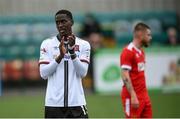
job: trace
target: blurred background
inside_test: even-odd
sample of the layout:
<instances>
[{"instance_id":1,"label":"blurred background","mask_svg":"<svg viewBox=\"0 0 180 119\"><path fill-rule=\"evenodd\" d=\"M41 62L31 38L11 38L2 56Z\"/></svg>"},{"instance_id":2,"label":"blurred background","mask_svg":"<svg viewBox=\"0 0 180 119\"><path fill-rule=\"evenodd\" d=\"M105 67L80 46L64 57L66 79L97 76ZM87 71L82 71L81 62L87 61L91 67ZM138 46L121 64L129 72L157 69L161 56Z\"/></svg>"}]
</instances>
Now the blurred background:
<instances>
[{"instance_id":1,"label":"blurred background","mask_svg":"<svg viewBox=\"0 0 180 119\"><path fill-rule=\"evenodd\" d=\"M0 85L0 117L28 117L32 118L37 117L43 117L44 109L44 100L46 84L47 82L40 78L38 68L38 64L40 45L43 40L57 34L54 19L55 13L60 9L67 9L73 12L75 23L72 29L76 35L90 42L92 48L91 55L91 65L90 63L88 74L83 81L87 101L87 105L90 117L113 118L124 117L120 96L120 92L122 85L120 70L119 56L122 48L132 40L132 31L133 27L137 22L142 21L149 25L152 31L153 39L150 47L146 49L146 81L152 102L153 110L153 117L180 117L179 103L180 97L180 23L179 15L180 16L180 0L20 0L0 0Z\"/></svg>"}]
</instances>

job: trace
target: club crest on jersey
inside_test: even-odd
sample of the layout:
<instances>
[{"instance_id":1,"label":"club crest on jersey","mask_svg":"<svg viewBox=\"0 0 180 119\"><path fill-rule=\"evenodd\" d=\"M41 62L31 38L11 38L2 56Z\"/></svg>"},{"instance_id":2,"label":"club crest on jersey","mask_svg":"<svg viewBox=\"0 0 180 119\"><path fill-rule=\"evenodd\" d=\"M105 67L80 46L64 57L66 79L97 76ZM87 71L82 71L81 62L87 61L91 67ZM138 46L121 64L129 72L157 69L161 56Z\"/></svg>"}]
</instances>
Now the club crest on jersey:
<instances>
[{"instance_id":1,"label":"club crest on jersey","mask_svg":"<svg viewBox=\"0 0 180 119\"><path fill-rule=\"evenodd\" d=\"M138 62L138 71L144 71L145 69L145 63L144 62L140 62L139 64Z\"/></svg>"},{"instance_id":2,"label":"club crest on jersey","mask_svg":"<svg viewBox=\"0 0 180 119\"><path fill-rule=\"evenodd\" d=\"M42 48L39 50L43 52L41 53L46 53L47 52L45 48Z\"/></svg>"},{"instance_id":3,"label":"club crest on jersey","mask_svg":"<svg viewBox=\"0 0 180 119\"><path fill-rule=\"evenodd\" d=\"M75 51L79 51L79 45L75 45L74 50Z\"/></svg>"},{"instance_id":4,"label":"club crest on jersey","mask_svg":"<svg viewBox=\"0 0 180 119\"><path fill-rule=\"evenodd\" d=\"M56 50L58 49L58 46L55 46L53 47L55 51Z\"/></svg>"}]
</instances>

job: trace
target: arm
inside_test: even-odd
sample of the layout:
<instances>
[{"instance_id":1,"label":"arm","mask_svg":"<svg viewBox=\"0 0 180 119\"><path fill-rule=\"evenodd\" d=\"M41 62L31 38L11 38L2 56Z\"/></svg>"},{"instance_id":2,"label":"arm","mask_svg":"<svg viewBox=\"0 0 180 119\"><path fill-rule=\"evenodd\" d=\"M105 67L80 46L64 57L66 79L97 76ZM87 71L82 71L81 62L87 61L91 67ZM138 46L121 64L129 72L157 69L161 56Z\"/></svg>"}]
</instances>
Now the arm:
<instances>
[{"instance_id":1,"label":"arm","mask_svg":"<svg viewBox=\"0 0 180 119\"><path fill-rule=\"evenodd\" d=\"M80 59L76 57L73 61L74 67L76 71L77 74L81 77L85 77L87 73L88 69L88 63L80 61Z\"/></svg>"},{"instance_id":2,"label":"arm","mask_svg":"<svg viewBox=\"0 0 180 119\"><path fill-rule=\"evenodd\" d=\"M138 108L139 106L139 102L135 92L132 84L131 81L129 74L129 70L125 69L122 69L122 78L123 82L127 89L131 97L131 103L134 108Z\"/></svg>"},{"instance_id":3,"label":"arm","mask_svg":"<svg viewBox=\"0 0 180 119\"><path fill-rule=\"evenodd\" d=\"M69 39L69 52L71 56L71 58L73 62L73 64L77 74L78 75L81 77L85 77L87 73L88 69L89 62L90 52L90 46L88 42L84 42L80 57L77 57L75 53L75 48L74 50L75 46L75 39L76 39L74 35L71 36L70 35L68 41Z\"/></svg>"},{"instance_id":4,"label":"arm","mask_svg":"<svg viewBox=\"0 0 180 119\"><path fill-rule=\"evenodd\" d=\"M47 79L48 77L48 76L52 75L55 71L58 65L58 64L55 60L53 61L48 64L40 64L40 75L43 79Z\"/></svg>"},{"instance_id":5,"label":"arm","mask_svg":"<svg viewBox=\"0 0 180 119\"><path fill-rule=\"evenodd\" d=\"M124 85L129 93L130 94L131 102L132 107L137 108L139 106L139 102L135 91L131 81L130 74L131 69L132 71L132 61L134 60L133 58L133 54L128 50L123 50L120 58L122 60L120 61L121 65L122 73L121 71L122 75L122 78Z\"/></svg>"},{"instance_id":6,"label":"arm","mask_svg":"<svg viewBox=\"0 0 180 119\"><path fill-rule=\"evenodd\" d=\"M64 40L62 38L62 41L59 46L60 52L60 53L56 58L56 59L50 62L49 61L49 57L47 45L44 44L46 43L42 43L41 48L42 49L40 53L40 59L39 63L40 67L40 75L43 79L47 79L48 77L49 76L53 74L55 72L58 65L61 61L64 56L65 52L64 44ZM44 60L47 62L42 61Z\"/></svg>"},{"instance_id":7,"label":"arm","mask_svg":"<svg viewBox=\"0 0 180 119\"><path fill-rule=\"evenodd\" d=\"M133 95L135 92L130 79L129 72L127 69L123 69L122 72L122 78L123 82L127 89L130 95Z\"/></svg>"}]
</instances>

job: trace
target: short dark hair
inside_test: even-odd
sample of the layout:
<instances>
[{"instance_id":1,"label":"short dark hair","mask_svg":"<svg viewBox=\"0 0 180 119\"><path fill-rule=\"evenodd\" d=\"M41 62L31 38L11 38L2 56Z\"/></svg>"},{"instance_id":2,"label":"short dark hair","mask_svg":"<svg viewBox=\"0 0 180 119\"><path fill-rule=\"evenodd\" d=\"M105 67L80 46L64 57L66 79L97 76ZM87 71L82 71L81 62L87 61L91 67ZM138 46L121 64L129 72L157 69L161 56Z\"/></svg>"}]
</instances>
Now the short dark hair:
<instances>
[{"instance_id":1,"label":"short dark hair","mask_svg":"<svg viewBox=\"0 0 180 119\"><path fill-rule=\"evenodd\" d=\"M55 18L58 14L65 14L69 17L73 24L74 22L73 17L71 12L67 10L63 9L61 10L60 10L55 14Z\"/></svg>"},{"instance_id":2,"label":"short dark hair","mask_svg":"<svg viewBox=\"0 0 180 119\"><path fill-rule=\"evenodd\" d=\"M146 29L150 29L150 27L144 23L140 22L136 24L134 28L134 32L138 31L142 31Z\"/></svg>"}]
</instances>

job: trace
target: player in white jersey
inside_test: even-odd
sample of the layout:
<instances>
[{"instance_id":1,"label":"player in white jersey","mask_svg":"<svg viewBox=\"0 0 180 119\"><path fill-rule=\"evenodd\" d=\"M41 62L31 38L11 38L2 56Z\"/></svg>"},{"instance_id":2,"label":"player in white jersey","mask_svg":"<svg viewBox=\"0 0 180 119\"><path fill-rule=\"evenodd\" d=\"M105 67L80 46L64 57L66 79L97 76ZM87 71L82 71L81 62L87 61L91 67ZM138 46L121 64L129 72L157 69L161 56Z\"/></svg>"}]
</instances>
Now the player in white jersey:
<instances>
[{"instance_id":1,"label":"player in white jersey","mask_svg":"<svg viewBox=\"0 0 180 119\"><path fill-rule=\"evenodd\" d=\"M88 118L84 93L82 83L82 79L87 73L89 63L90 53L90 46L88 42L81 39L72 34L73 18L71 12L67 10L59 10L55 15L56 26L59 33L58 35L47 39L42 42L41 47L39 63L41 77L48 80L46 92L45 105L45 118L69 118L73 117L78 118ZM67 87L65 87L65 83L64 76L65 76L64 69L64 60L68 60L68 80ZM65 42L69 44L67 50L64 45ZM68 49L68 54L65 53Z\"/></svg>"}]
</instances>

